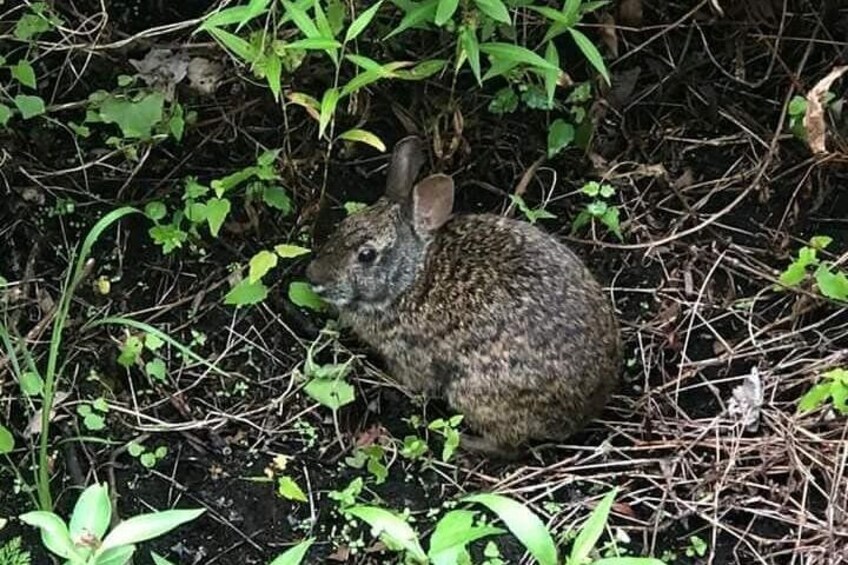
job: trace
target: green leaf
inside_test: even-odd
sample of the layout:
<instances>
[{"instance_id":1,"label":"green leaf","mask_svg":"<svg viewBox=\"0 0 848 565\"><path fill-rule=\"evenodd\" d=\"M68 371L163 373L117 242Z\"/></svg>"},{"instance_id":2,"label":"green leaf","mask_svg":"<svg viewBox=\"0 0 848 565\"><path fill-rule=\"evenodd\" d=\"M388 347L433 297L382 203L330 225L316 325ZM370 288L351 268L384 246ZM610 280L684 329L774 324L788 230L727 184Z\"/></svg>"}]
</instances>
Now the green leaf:
<instances>
[{"instance_id":1,"label":"green leaf","mask_svg":"<svg viewBox=\"0 0 848 565\"><path fill-rule=\"evenodd\" d=\"M290 49L319 50L340 48L342 44L338 41L332 38L318 37L313 38L306 38L298 40L285 44L283 48Z\"/></svg>"},{"instance_id":2,"label":"green leaf","mask_svg":"<svg viewBox=\"0 0 848 565\"><path fill-rule=\"evenodd\" d=\"M444 25L447 21L451 19L457 8L460 0L438 0L438 3L434 20L435 24L440 27Z\"/></svg>"},{"instance_id":3,"label":"green leaf","mask_svg":"<svg viewBox=\"0 0 848 565\"><path fill-rule=\"evenodd\" d=\"M266 80L274 97L274 100L278 102L280 99L282 84L281 85L282 67L282 61L276 53L270 53L265 56L263 68Z\"/></svg>"},{"instance_id":4,"label":"green leaf","mask_svg":"<svg viewBox=\"0 0 848 565\"><path fill-rule=\"evenodd\" d=\"M381 6L383 0L381 0L357 16L348 28L345 35L345 43L350 42L360 35L369 24L374 17Z\"/></svg>"},{"instance_id":5,"label":"green leaf","mask_svg":"<svg viewBox=\"0 0 848 565\"><path fill-rule=\"evenodd\" d=\"M151 351L156 351L161 348L164 344L163 340L157 336L153 334L147 333L144 340L144 344L147 349Z\"/></svg>"},{"instance_id":6,"label":"green leaf","mask_svg":"<svg viewBox=\"0 0 848 565\"><path fill-rule=\"evenodd\" d=\"M43 545L51 552L65 559L74 558L82 562L75 549L68 530L67 526L61 518L52 512L42 511L32 511L19 516L19 519L26 524L39 528Z\"/></svg>"},{"instance_id":7,"label":"green leaf","mask_svg":"<svg viewBox=\"0 0 848 565\"><path fill-rule=\"evenodd\" d=\"M44 385L42 377L36 371L24 371L20 377L20 388L23 393L28 396L38 396L42 394Z\"/></svg>"},{"instance_id":8,"label":"green leaf","mask_svg":"<svg viewBox=\"0 0 848 565\"><path fill-rule=\"evenodd\" d=\"M578 563L582 563L588 558L604 531L613 503L619 489L615 488L608 492L597 505L581 528L573 543L569 558L569 562Z\"/></svg>"},{"instance_id":9,"label":"green leaf","mask_svg":"<svg viewBox=\"0 0 848 565\"><path fill-rule=\"evenodd\" d=\"M138 359L143 347L143 342L138 336L130 334L120 348L120 353L117 362L124 367L128 368L135 364Z\"/></svg>"},{"instance_id":10,"label":"green leaf","mask_svg":"<svg viewBox=\"0 0 848 565\"><path fill-rule=\"evenodd\" d=\"M395 73L398 78L404 80L411 80L416 81L425 79L441 71L447 62L446 60L434 59L434 60L425 60L409 70L399 70Z\"/></svg>"},{"instance_id":11,"label":"green leaf","mask_svg":"<svg viewBox=\"0 0 848 565\"><path fill-rule=\"evenodd\" d=\"M111 521L112 507L106 483L92 485L86 488L79 497L76 502L70 519L69 532L72 540L78 540L83 537L88 537L92 536L99 540L103 538Z\"/></svg>"},{"instance_id":12,"label":"green leaf","mask_svg":"<svg viewBox=\"0 0 848 565\"><path fill-rule=\"evenodd\" d=\"M368 207L366 203L351 201L347 201L342 205L347 215L351 215L360 212Z\"/></svg>"},{"instance_id":13,"label":"green leaf","mask_svg":"<svg viewBox=\"0 0 848 565\"><path fill-rule=\"evenodd\" d=\"M548 104L552 105L554 100L555 92L560 73L559 68L560 64L558 51L553 41L549 41L546 48L545 60L558 70L547 69L543 73L544 81Z\"/></svg>"},{"instance_id":14,"label":"green leaf","mask_svg":"<svg viewBox=\"0 0 848 565\"><path fill-rule=\"evenodd\" d=\"M167 213L167 207L163 202L159 201L153 201L146 204L145 207L144 212L146 216L155 222L157 222L165 217Z\"/></svg>"},{"instance_id":15,"label":"green leaf","mask_svg":"<svg viewBox=\"0 0 848 565\"><path fill-rule=\"evenodd\" d=\"M160 92L151 92L134 101L110 96L103 101L99 108L99 116L103 122L117 124L125 138L134 139L144 139L149 138L154 127L163 120L164 100L164 94Z\"/></svg>"},{"instance_id":16,"label":"green leaf","mask_svg":"<svg viewBox=\"0 0 848 565\"><path fill-rule=\"evenodd\" d=\"M421 546L416 533L406 521L389 511L378 507L361 505L348 508L344 512L365 521L372 529L372 534L378 537L391 549L404 549L412 558L422 562L427 562L427 557Z\"/></svg>"},{"instance_id":17,"label":"green leaf","mask_svg":"<svg viewBox=\"0 0 848 565\"><path fill-rule=\"evenodd\" d=\"M302 490L290 476L283 476L278 481L278 494L287 499L300 502L308 502L308 499Z\"/></svg>"},{"instance_id":18,"label":"green leaf","mask_svg":"<svg viewBox=\"0 0 848 565\"><path fill-rule=\"evenodd\" d=\"M268 205L283 212L286 215L290 213L292 209L292 204L290 199L285 190L279 186L266 186L263 190L263 201Z\"/></svg>"},{"instance_id":19,"label":"green leaf","mask_svg":"<svg viewBox=\"0 0 848 565\"><path fill-rule=\"evenodd\" d=\"M282 3L285 8L287 13L298 28L307 38L315 38L321 35L316 25L309 17L303 9L288 0L282 0Z\"/></svg>"},{"instance_id":20,"label":"green leaf","mask_svg":"<svg viewBox=\"0 0 848 565\"><path fill-rule=\"evenodd\" d=\"M788 266L786 270L782 272L779 278L779 282L783 285L791 287L800 284L805 278L807 274L806 265L799 261L795 261Z\"/></svg>"},{"instance_id":21,"label":"green leaf","mask_svg":"<svg viewBox=\"0 0 848 565\"><path fill-rule=\"evenodd\" d=\"M155 565L176 565L174 564L157 553L151 550L151 557Z\"/></svg>"},{"instance_id":22,"label":"green leaf","mask_svg":"<svg viewBox=\"0 0 848 565\"><path fill-rule=\"evenodd\" d=\"M548 147L547 152L548 158L552 158L573 142L575 135L575 130L573 125L561 119L557 119L549 127L547 142Z\"/></svg>"},{"instance_id":23,"label":"green leaf","mask_svg":"<svg viewBox=\"0 0 848 565\"><path fill-rule=\"evenodd\" d=\"M106 536L101 547L103 551L112 548L143 542L160 536L185 523L196 519L204 513L206 509L195 509L191 510L169 510L135 516L121 522Z\"/></svg>"},{"instance_id":24,"label":"green leaf","mask_svg":"<svg viewBox=\"0 0 848 565\"><path fill-rule=\"evenodd\" d=\"M609 206L608 208L600 218L600 221L613 233L620 239L624 239L620 228L619 209L615 206Z\"/></svg>"},{"instance_id":25,"label":"green leaf","mask_svg":"<svg viewBox=\"0 0 848 565\"><path fill-rule=\"evenodd\" d=\"M831 388L831 397L834 408L843 415L848 415L848 385L838 382L833 382Z\"/></svg>"},{"instance_id":26,"label":"green leaf","mask_svg":"<svg viewBox=\"0 0 848 565\"><path fill-rule=\"evenodd\" d=\"M94 565L125 565L131 562L129 561L137 548L133 545L127 545L106 550L99 554L94 562Z\"/></svg>"},{"instance_id":27,"label":"green leaf","mask_svg":"<svg viewBox=\"0 0 848 565\"><path fill-rule=\"evenodd\" d=\"M343 406L349 404L355 400L355 390L353 386L341 378L314 378L307 383L303 389L306 394L324 406L333 410L337 410Z\"/></svg>"},{"instance_id":28,"label":"green leaf","mask_svg":"<svg viewBox=\"0 0 848 565\"><path fill-rule=\"evenodd\" d=\"M99 431L105 429L105 418L99 414L91 413L84 416L83 423L85 428L91 431Z\"/></svg>"},{"instance_id":29,"label":"green leaf","mask_svg":"<svg viewBox=\"0 0 848 565\"><path fill-rule=\"evenodd\" d=\"M210 26L205 29L227 49L238 58L242 61L247 63L256 61L258 54L252 45L240 37L220 28Z\"/></svg>"},{"instance_id":30,"label":"green leaf","mask_svg":"<svg viewBox=\"0 0 848 565\"><path fill-rule=\"evenodd\" d=\"M8 123L12 115L12 111L7 105L0 103L0 127L5 127Z\"/></svg>"},{"instance_id":31,"label":"green leaf","mask_svg":"<svg viewBox=\"0 0 848 565\"><path fill-rule=\"evenodd\" d=\"M165 362L159 358L155 358L145 364L145 372L149 378L157 380L161 382L165 381L167 377L167 370Z\"/></svg>"},{"instance_id":32,"label":"green leaf","mask_svg":"<svg viewBox=\"0 0 848 565\"><path fill-rule=\"evenodd\" d=\"M268 294L268 289L261 281L252 283L248 279L243 280L228 292L224 299L225 305L243 306L255 304L264 300Z\"/></svg>"},{"instance_id":33,"label":"green leaf","mask_svg":"<svg viewBox=\"0 0 848 565\"><path fill-rule=\"evenodd\" d=\"M24 14L17 22L15 26L14 33L15 37L20 40L27 41L39 34L49 31L52 27L51 22L46 18L40 15L34 14Z\"/></svg>"},{"instance_id":34,"label":"green leaf","mask_svg":"<svg viewBox=\"0 0 848 565\"><path fill-rule=\"evenodd\" d=\"M831 237L827 236L815 236L810 239L810 247L813 247L815 249L822 250L828 247L833 241Z\"/></svg>"},{"instance_id":35,"label":"green leaf","mask_svg":"<svg viewBox=\"0 0 848 565\"><path fill-rule=\"evenodd\" d=\"M44 102L42 98L38 96L24 95L16 95L13 100L16 107L20 112L23 119L27 120L33 117L44 114L46 110Z\"/></svg>"},{"instance_id":36,"label":"green leaf","mask_svg":"<svg viewBox=\"0 0 848 565\"><path fill-rule=\"evenodd\" d=\"M802 413L811 411L822 405L831 395L831 389L832 383L828 381L817 384L811 388L808 392L803 395L799 401L798 407L798 411Z\"/></svg>"},{"instance_id":37,"label":"green leaf","mask_svg":"<svg viewBox=\"0 0 848 565\"><path fill-rule=\"evenodd\" d=\"M573 26L575 22L567 17L563 12L547 6L528 6L528 8L541 14L549 20L566 28ZM546 40L551 38L547 37Z\"/></svg>"},{"instance_id":38,"label":"green leaf","mask_svg":"<svg viewBox=\"0 0 848 565\"><path fill-rule=\"evenodd\" d=\"M655 558L641 557L609 557L592 561L592 565L666 565L665 562Z\"/></svg>"},{"instance_id":39,"label":"green leaf","mask_svg":"<svg viewBox=\"0 0 848 565\"><path fill-rule=\"evenodd\" d=\"M319 139L323 137L326 129L333 117L339 99L340 93L337 88L329 88L324 94L321 102L319 122Z\"/></svg>"},{"instance_id":40,"label":"green leaf","mask_svg":"<svg viewBox=\"0 0 848 565\"><path fill-rule=\"evenodd\" d=\"M558 559L556 547L545 525L536 514L524 505L507 497L495 494L477 494L463 499L463 501L480 503L498 515L512 533L525 547L541 565L556 565Z\"/></svg>"},{"instance_id":41,"label":"green leaf","mask_svg":"<svg viewBox=\"0 0 848 565\"><path fill-rule=\"evenodd\" d=\"M311 538L303 541L276 557L269 565L300 565L305 557L309 549L315 540Z\"/></svg>"},{"instance_id":42,"label":"green leaf","mask_svg":"<svg viewBox=\"0 0 848 565\"><path fill-rule=\"evenodd\" d=\"M37 86L35 73L34 69L28 61L22 59L15 65L10 67L11 75L22 84L34 90Z\"/></svg>"},{"instance_id":43,"label":"green leaf","mask_svg":"<svg viewBox=\"0 0 848 565\"><path fill-rule=\"evenodd\" d=\"M529 49L514 44L494 42L480 44L480 50L485 53L496 58L513 63L523 63L542 70L554 70L558 71L559 69Z\"/></svg>"},{"instance_id":44,"label":"green leaf","mask_svg":"<svg viewBox=\"0 0 848 565\"><path fill-rule=\"evenodd\" d=\"M284 259L293 258L307 254L311 252L310 249L295 245L287 244L281 244L274 247L274 251L279 257Z\"/></svg>"},{"instance_id":45,"label":"green leaf","mask_svg":"<svg viewBox=\"0 0 848 565\"><path fill-rule=\"evenodd\" d=\"M570 27L577 23L580 12L580 8L583 0L565 0L565 4L563 8L563 13L569 22L570 22L569 27Z\"/></svg>"},{"instance_id":46,"label":"green leaf","mask_svg":"<svg viewBox=\"0 0 848 565\"><path fill-rule=\"evenodd\" d=\"M476 79L478 84L482 85L480 58L480 49L476 34L476 30L470 27L464 27L459 34L459 41L468 59L469 64Z\"/></svg>"},{"instance_id":47,"label":"green leaf","mask_svg":"<svg viewBox=\"0 0 848 565\"><path fill-rule=\"evenodd\" d=\"M848 300L848 278L844 272L840 271L835 272L830 270L827 265L821 264L817 269L815 273L816 283L820 292L825 296L832 299L842 301Z\"/></svg>"},{"instance_id":48,"label":"green leaf","mask_svg":"<svg viewBox=\"0 0 848 565\"><path fill-rule=\"evenodd\" d=\"M372 133L362 129L350 129L339 135L339 138L349 141L353 141L363 143L372 147L381 152L386 152L386 146L379 137Z\"/></svg>"},{"instance_id":49,"label":"green leaf","mask_svg":"<svg viewBox=\"0 0 848 565\"><path fill-rule=\"evenodd\" d=\"M15 444L14 437L7 427L0 424L0 455L11 453L13 451Z\"/></svg>"},{"instance_id":50,"label":"green leaf","mask_svg":"<svg viewBox=\"0 0 848 565\"><path fill-rule=\"evenodd\" d=\"M271 0L250 0L250 1L246 8L246 12L239 24L237 30L241 28L251 20L265 13Z\"/></svg>"},{"instance_id":51,"label":"green leaf","mask_svg":"<svg viewBox=\"0 0 848 565\"><path fill-rule=\"evenodd\" d=\"M494 20L506 24L510 24L511 20L507 8L501 0L474 0L475 3L482 12Z\"/></svg>"},{"instance_id":52,"label":"green leaf","mask_svg":"<svg viewBox=\"0 0 848 565\"><path fill-rule=\"evenodd\" d=\"M418 26L424 23L432 21L435 17L436 11L439 4L440 0L425 0L406 13L397 27L384 37L384 41L412 27Z\"/></svg>"},{"instance_id":53,"label":"green leaf","mask_svg":"<svg viewBox=\"0 0 848 565\"><path fill-rule=\"evenodd\" d=\"M211 234L215 237L217 237L220 229L231 209L231 204L228 199L212 198L207 201L206 206L207 217L206 218Z\"/></svg>"},{"instance_id":54,"label":"green leaf","mask_svg":"<svg viewBox=\"0 0 848 565\"><path fill-rule=\"evenodd\" d=\"M504 534L505 530L490 526L474 526L474 519L477 513L472 511L464 510L452 510L443 516L438 522L430 540L428 555L435 565L453 565L458 563L459 555L469 543L488 536Z\"/></svg>"},{"instance_id":55,"label":"green leaf","mask_svg":"<svg viewBox=\"0 0 848 565\"><path fill-rule=\"evenodd\" d=\"M138 457L145 452L145 448L140 444L132 440L127 446L127 450L131 457Z\"/></svg>"},{"instance_id":56,"label":"green leaf","mask_svg":"<svg viewBox=\"0 0 848 565\"><path fill-rule=\"evenodd\" d=\"M602 76L605 80L607 84L610 84L610 79L608 71L600 53L593 43L581 32L576 29L572 28L567 31L569 31L578 47L590 63Z\"/></svg>"},{"instance_id":57,"label":"green leaf","mask_svg":"<svg viewBox=\"0 0 848 565\"><path fill-rule=\"evenodd\" d=\"M801 117L805 114L806 110L807 102L805 97L800 95L795 95L791 100L788 107L788 111L789 115L797 117Z\"/></svg>"},{"instance_id":58,"label":"green leaf","mask_svg":"<svg viewBox=\"0 0 848 565\"><path fill-rule=\"evenodd\" d=\"M291 302L298 306L318 311L324 309L324 304L320 297L314 293L308 283L300 281L295 281L290 283L288 290L288 296Z\"/></svg>"},{"instance_id":59,"label":"green leaf","mask_svg":"<svg viewBox=\"0 0 848 565\"><path fill-rule=\"evenodd\" d=\"M272 269L277 266L278 257L274 252L263 250L256 254L250 259L249 266L249 277L248 279L251 284L258 282Z\"/></svg>"},{"instance_id":60,"label":"green leaf","mask_svg":"<svg viewBox=\"0 0 848 565\"><path fill-rule=\"evenodd\" d=\"M490 112L497 115L502 115L514 112L518 108L519 98L515 92L509 85L498 90L488 106L489 113Z\"/></svg>"}]
</instances>

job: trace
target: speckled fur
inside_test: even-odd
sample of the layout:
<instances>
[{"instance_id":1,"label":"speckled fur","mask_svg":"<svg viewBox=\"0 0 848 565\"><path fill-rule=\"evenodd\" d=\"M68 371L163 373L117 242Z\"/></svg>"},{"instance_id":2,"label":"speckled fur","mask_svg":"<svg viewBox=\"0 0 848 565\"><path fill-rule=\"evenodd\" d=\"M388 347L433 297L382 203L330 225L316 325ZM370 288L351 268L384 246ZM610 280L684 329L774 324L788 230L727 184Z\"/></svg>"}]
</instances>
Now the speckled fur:
<instances>
[{"instance_id":1,"label":"speckled fur","mask_svg":"<svg viewBox=\"0 0 848 565\"><path fill-rule=\"evenodd\" d=\"M600 413L617 383L621 357L619 331L609 300L577 255L553 237L526 222L487 214L454 216L432 234L418 234L412 224L408 205L383 198L371 207L344 220L308 269L310 279L339 310L340 320L386 359L390 373L409 388L444 397L494 451L509 451L529 440L565 440ZM374 265L360 266L355 257L365 243L379 251Z\"/></svg>"}]
</instances>

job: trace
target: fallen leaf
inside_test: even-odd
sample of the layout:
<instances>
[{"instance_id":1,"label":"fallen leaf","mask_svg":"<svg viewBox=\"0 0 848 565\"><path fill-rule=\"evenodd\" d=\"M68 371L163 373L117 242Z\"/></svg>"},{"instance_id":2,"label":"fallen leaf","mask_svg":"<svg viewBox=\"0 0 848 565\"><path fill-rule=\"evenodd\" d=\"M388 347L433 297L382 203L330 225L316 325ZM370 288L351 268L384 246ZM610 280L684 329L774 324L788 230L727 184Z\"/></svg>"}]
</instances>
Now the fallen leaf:
<instances>
[{"instance_id":1,"label":"fallen leaf","mask_svg":"<svg viewBox=\"0 0 848 565\"><path fill-rule=\"evenodd\" d=\"M187 76L190 58L186 53L179 51L175 52L169 49L154 48L149 51L142 60L129 59L130 64L138 71L138 75L147 85L161 88L167 93L167 98L171 100L176 85Z\"/></svg>"},{"instance_id":2,"label":"fallen leaf","mask_svg":"<svg viewBox=\"0 0 848 565\"><path fill-rule=\"evenodd\" d=\"M824 107L822 103L824 97L829 90L831 85L848 70L848 65L844 65L835 68L825 77L818 82L806 95L807 107L803 122L804 128L807 134L807 141L813 153L826 153L826 126L824 116Z\"/></svg>"},{"instance_id":3,"label":"fallen leaf","mask_svg":"<svg viewBox=\"0 0 848 565\"><path fill-rule=\"evenodd\" d=\"M744 425L747 431L754 432L758 429L759 425L761 407L763 403L763 391L762 384L758 369L754 366L741 385L734 388L731 397L728 402L728 414L736 420Z\"/></svg>"},{"instance_id":4,"label":"fallen leaf","mask_svg":"<svg viewBox=\"0 0 848 565\"><path fill-rule=\"evenodd\" d=\"M618 40L616 32L616 23L614 18L611 14L607 13L600 18L601 21L600 36L602 42L609 50L614 59L618 57Z\"/></svg>"}]
</instances>

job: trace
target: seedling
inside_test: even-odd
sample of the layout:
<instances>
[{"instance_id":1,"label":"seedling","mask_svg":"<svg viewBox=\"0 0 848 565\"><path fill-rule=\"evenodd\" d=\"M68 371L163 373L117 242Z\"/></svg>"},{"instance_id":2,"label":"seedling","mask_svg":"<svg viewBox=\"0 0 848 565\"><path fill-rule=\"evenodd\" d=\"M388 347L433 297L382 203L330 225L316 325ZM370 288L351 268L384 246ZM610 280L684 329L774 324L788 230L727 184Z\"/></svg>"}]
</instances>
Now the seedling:
<instances>
[{"instance_id":1,"label":"seedling","mask_svg":"<svg viewBox=\"0 0 848 565\"><path fill-rule=\"evenodd\" d=\"M99 431L105 428L105 416L109 410L108 405L103 398L99 398L90 404L86 403L79 404L77 407L77 413L83 417L83 426L90 431Z\"/></svg>"},{"instance_id":2,"label":"seedling","mask_svg":"<svg viewBox=\"0 0 848 565\"><path fill-rule=\"evenodd\" d=\"M352 456L345 458L345 464L352 468L359 469L366 468L373 478L376 485L384 483L388 476L388 469L385 463L385 450L382 446L375 444L357 448L354 452Z\"/></svg>"},{"instance_id":3,"label":"seedling","mask_svg":"<svg viewBox=\"0 0 848 565\"><path fill-rule=\"evenodd\" d=\"M541 207L532 209L528 206L522 197L516 194L511 194L510 198L512 201L524 215L531 224L535 224L539 219L553 219L557 217Z\"/></svg>"},{"instance_id":4,"label":"seedling","mask_svg":"<svg viewBox=\"0 0 848 565\"><path fill-rule=\"evenodd\" d=\"M848 416L848 370L841 368L834 368L822 374L821 381L815 385L800 399L798 407L800 412L808 412L821 406L830 399L835 410L843 415Z\"/></svg>"},{"instance_id":5,"label":"seedling","mask_svg":"<svg viewBox=\"0 0 848 565\"><path fill-rule=\"evenodd\" d=\"M810 270L815 269L812 273L816 288L824 296L839 301L848 301L848 278L845 271L839 269L833 264L818 257L818 253L828 247L832 243L832 238L825 236L814 236L810 241L808 245L801 248L797 256L780 275L779 282L783 287L794 287L809 279Z\"/></svg>"},{"instance_id":6,"label":"seedling","mask_svg":"<svg viewBox=\"0 0 848 565\"><path fill-rule=\"evenodd\" d=\"M458 428L463 419L463 415L454 415L447 420L441 419L435 420L428 425L428 429L437 433L444 439L444 443L441 457L444 462L449 461L458 447L460 442L460 436Z\"/></svg>"},{"instance_id":7,"label":"seedling","mask_svg":"<svg viewBox=\"0 0 848 565\"><path fill-rule=\"evenodd\" d=\"M685 550L685 555L688 557L703 557L706 555L708 547L707 542L698 536L690 536L689 541L689 546Z\"/></svg>"},{"instance_id":8,"label":"seedling","mask_svg":"<svg viewBox=\"0 0 848 565\"><path fill-rule=\"evenodd\" d=\"M160 460L164 459L168 452L167 447L163 445L158 447L154 450L150 451L142 444L133 441L128 444L127 451L131 457L137 458L142 465L147 468L150 469L154 468Z\"/></svg>"},{"instance_id":9,"label":"seedling","mask_svg":"<svg viewBox=\"0 0 848 565\"><path fill-rule=\"evenodd\" d=\"M595 181L590 181L581 188L581 192L592 199L578 215L572 223L572 235L588 224L592 223L593 229L596 221L602 224L620 240L624 240L620 229L619 210L617 206L610 204L609 200L615 193L615 188L608 184L602 184Z\"/></svg>"},{"instance_id":10,"label":"seedling","mask_svg":"<svg viewBox=\"0 0 848 565\"><path fill-rule=\"evenodd\" d=\"M22 522L40 528L42 542L47 550L61 558L71 565L123 565L129 563L136 549L136 544L158 537L185 523L198 518L206 510L169 510L140 515L120 522L107 534L112 515L112 506L106 483L92 485L83 491L75 505L68 524L52 511L34 511L23 514L19 517Z\"/></svg>"}]
</instances>

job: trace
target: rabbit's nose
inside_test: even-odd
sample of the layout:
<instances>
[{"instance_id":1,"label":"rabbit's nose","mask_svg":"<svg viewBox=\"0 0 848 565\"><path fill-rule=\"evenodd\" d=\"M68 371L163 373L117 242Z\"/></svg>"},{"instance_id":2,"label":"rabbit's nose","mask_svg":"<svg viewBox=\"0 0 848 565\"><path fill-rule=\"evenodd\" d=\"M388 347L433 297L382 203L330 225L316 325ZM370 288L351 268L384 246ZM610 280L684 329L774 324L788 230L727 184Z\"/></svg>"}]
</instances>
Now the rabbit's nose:
<instances>
[{"instance_id":1,"label":"rabbit's nose","mask_svg":"<svg viewBox=\"0 0 848 565\"><path fill-rule=\"evenodd\" d=\"M327 273L325 268L324 270L317 261L313 261L307 266L306 273L307 280L318 293L327 282Z\"/></svg>"}]
</instances>

